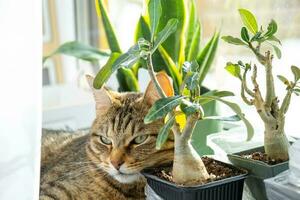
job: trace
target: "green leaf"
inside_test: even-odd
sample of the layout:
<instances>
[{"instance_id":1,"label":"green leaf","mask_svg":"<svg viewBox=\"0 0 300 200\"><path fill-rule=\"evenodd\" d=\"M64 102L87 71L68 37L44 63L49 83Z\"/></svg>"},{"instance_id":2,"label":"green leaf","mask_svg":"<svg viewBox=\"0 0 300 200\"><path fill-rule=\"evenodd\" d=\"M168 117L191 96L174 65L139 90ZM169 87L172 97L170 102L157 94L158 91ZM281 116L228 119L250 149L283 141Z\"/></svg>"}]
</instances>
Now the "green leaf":
<instances>
[{"instance_id":1,"label":"green leaf","mask_svg":"<svg viewBox=\"0 0 300 200\"><path fill-rule=\"evenodd\" d=\"M240 66L236 64L230 63L231 62L227 63L226 67L225 68L229 73L235 77L239 78L240 80L241 78Z\"/></svg>"},{"instance_id":2,"label":"green leaf","mask_svg":"<svg viewBox=\"0 0 300 200\"><path fill-rule=\"evenodd\" d=\"M211 39L210 40L202 50L199 55L197 59L197 61L200 67L200 71L199 73L200 75L199 82L200 87L202 83L208 72L210 68L216 53L217 48L219 39L219 32L215 32Z\"/></svg>"},{"instance_id":3,"label":"green leaf","mask_svg":"<svg viewBox=\"0 0 300 200\"><path fill-rule=\"evenodd\" d=\"M241 39L230 36L224 36L220 38L223 39L225 42L236 45L248 45L241 40Z\"/></svg>"},{"instance_id":4,"label":"green leaf","mask_svg":"<svg viewBox=\"0 0 300 200\"><path fill-rule=\"evenodd\" d=\"M203 120L208 120L206 119L212 120L223 121L227 121L231 122L240 121L241 119L238 115L234 115L232 116L225 117L221 116L209 116L204 118Z\"/></svg>"},{"instance_id":5,"label":"green leaf","mask_svg":"<svg viewBox=\"0 0 300 200\"><path fill-rule=\"evenodd\" d=\"M194 60L192 61L187 61L183 63L183 67L182 68L184 73L193 72L199 72L200 68L199 70L200 67L197 62L198 61Z\"/></svg>"},{"instance_id":6,"label":"green leaf","mask_svg":"<svg viewBox=\"0 0 300 200\"><path fill-rule=\"evenodd\" d=\"M127 51L127 52L123 54L117 59L113 65L113 67L115 70L123 66L125 67L129 67L131 66L138 61L140 57L140 53L138 45L137 44L133 46Z\"/></svg>"},{"instance_id":7,"label":"green leaf","mask_svg":"<svg viewBox=\"0 0 300 200\"><path fill-rule=\"evenodd\" d=\"M293 89L293 91L298 97L300 94L300 89L296 88L297 89Z\"/></svg>"},{"instance_id":8,"label":"green leaf","mask_svg":"<svg viewBox=\"0 0 300 200\"><path fill-rule=\"evenodd\" d=\"M200 104L196 103L193 103L187 100L183 99L181 105L180 103L180 108L185 114L186 115L188 116L195 113L199 113L203 114L204 113L203 109Z\"/></svg>"},{"instance_id":9,"label":"green leaf","mask_svg":"<svg viewBox=\"0 0 300 200\"><path fill-rule=\"evenodd\" d=\"M145 116L144 121L145 124L148 124L158 119L160 119L164 117L177 106L179 105L184 97L182 96L171 96L173 97L162 98L156 101L150 109L147 115Z\"/></svg>"},{"instance_id":10,"label":"green leaf","mask_svg":"<svg viewBox=\"0 0 300 200\"><path fill-rule=\"evenodd\" d=\"M277 75L277 78L281 81L286 85L288 85L286 86L290 85L289 80L285 77L281 75Z\"/></svg>"},{"instance_id":11,"label":"green leaf","mask_svg":"<svg viewBox=\"0 0 300 200\"><path fill-rule=\"evenodd\" d=\"M113 65L115 61L119 58L120 54L121 53L112 53L106 64L100 69L95 78L93 83L93 87L96 89L100 89L103 85L108 79L115 70L113 69Z\"/></svg>"},{"instance_id":12,"label":"green leaf","mask_svg":"<svg viewBox=\"0 0 300 200\"><path fill-rule=\"evenodd\" d=\"M131 88L131 91L138 92L139 90L139 86L138 81L132 70L124 67L121 67L120 70L125 76L125 80L127 85Z\"/></svg>"},{"instance_id":13,"label":"green leaf","mask_svg":"<svg viewBox=\"0 0 300 200\"><path fill-rule=\"evenodd\" d=\"M175 32L177 27L178 21L177 19L170 19L167 24L162 31L158 33L153 45L152 50L152 52L156 52L155 51L158 47L160 45L173 33Z\"/></svg>"},{"instance_id":14,"label":"green leaf","mask_svg":"<svg viewBox=\"0 0 300 200\"><path fill-rule=\"evenodd\" d=\"M273 35L269 37L268 36L267 40L272 41L278 42L281 46L281 41L276 37Z\"/></svg>"},{"instance_id":15,"label":"green leaf","mask_svg":"<svg viewBox=\"0 0 300 200\"><path fill-rule=\"evenodd\" d=\"M88 45L86 45L76 41L71 41L73 42L67 42L63 44L56 50L51 54L43 58L43 62L44 62L50 57L56 54L62 54L71 56L75 57L79 59L85 60L91 62L96 62L101 59L108 57L109 55L108 53L101 51L98 50L98 49Z\"/></svg>"},{"instance_id":16,"label":"green leaf","mask_svg":"<svg viewBox=\"0 0 300 200\"><path fill-rule=\"evenodd\" d=\"M251 140L254 134L254 130L252 126L249 121L245 118L243 113L242 112L242 111L238 105L234 103L227 101L218 97L212 96L202 96L199 98L203 99L207 99L214 100L221 102L225 104L233 110L241 119L244 123L247 129L247 141Z\"/></svg>"},{"instance_id":17,"label":"green leaf","mask_svg":"<svg viewBox=\"0 0 300 200\"><path fill-rule=\"evenodd\" d=\"M187 75L186 81L186 85L189 90L193 90L196 89L199 84L199 82L200 74L196 72L189 72Z\"/></svg>"},{"instance_id":18,"label":"green leaf","mask_svg":"<svg viewBox=\"0 0 300 200\"><path fill-rule=\"evenodd\" d=\"M278 59L282 58L281 57L281 51L277 46L273 45L272 46Z\"/></svg>"},{"instance_id":19,"label":"green leaf","mask_svg":"<svg viewBox=\"0 0 300 200\"><path fill-rule=\"evenodd\" d=\"M234 93L230 91L224 91L212 90L208 92L203 94L202 96L212 96L223 97L234 96Z\"/></svg>"},{"instance_id":20,"label":"green leaf","mask_svg":"<svg viewBox=\"0 0 300 200\"><path fill-rule=\"evenodd\" d=\"M200 46L200 37L201 35L200 30L201 32L200 26L201 25L197 24L195 29L194 32L193 36L189 49L188 54L186 60L190 61L196 59L198 54L199 54Z\"/></svg>"},{"instance_id":21,"label":"green leaf","mask_svg":"<svg viewBox=\"0 0 300 200\"><path fill-rule=\"evenodd\" d=\"M264 36L267 37L273 36L277 31L277 26L276 22L272 19L268 26L267 31Z\"/></svg>"},{"instance_id":22,"label":"green leaf","mask_svg":"<svg viewBox=\"0 0 300 200\"><path fill-rule=\"evenodd\" d=\"M249 11L245 9L239 9L239 12L243 23L247 28L248 30L254 34L256 34L258 31L258 27L256 19L254 15Z\"/></svg>"},{"instance_id":23,"label":"green leaf","mask_svg":"<svg viewBox=\"0 0 300 200\"><path fill-rule=\"evenodd\" d=\"M148 6L148 12L150 17L151 33L152 34L151 41L155 40L154 39L155 34L156 34L159 23L160 18L162 13L162 9L160 0L150 0Z\"/></svg>"},{"instance_id":24,"label":"green leaf","mask_svg":"<svg viewBox=\"0 0 300 200\"><path fill-rule=\"evenodd\" d=\"M175 122L175 116L172 116L160 130L157 137L156 142L156 149L160 150L161 148L167 140L168 138L169 133L172 127Z\"/></svg>"},{"instance_id":25,"label":"green leaf","mask_svg":"<svg viewBox=\"0 0 300 200\"><path fill-rule=\"evenodd\" d=\"M244 27L242 27L241 32L241 37L245 42L249 42L250 39L249 36L247 29Z\"/></svg>"},{"instance_id":26,"label":"green leaf","mask_svg":"<svg viewBox=\"0 0 300 200\"><path fill-rule=\"evenodd\" d=\"M185 57L187 61L187 59L189 54L192 41L192 40L195 36L195 32L196 26L199 26L199 32L201 36L201 25L199 21L197 19L197 14L195 10L195 4L194 0L189 1L191 2L190 6L189 15L188 23L186 31L186 35L185 50ZM200 41L199 40L199 45L200 43ZM199 37L199 39L200 39L200 35Z\"/></svg>"},{"instance_id":27,"label":"green leaf","mask_svg":"<svg viewBox=\"0 0 300 200\"><path fill-rule=\"evenodd\" d=\"M206 93L205 92L202 96L213 96L221 98L222 97L234 96L234 93L233 93L229 91L223 91L213 90L211 91L210 91ZM201 96L199 98L199 102L202 106L203 105L212 101L215 101L212 99L201 99Z\"/></svg>"},{"instance_id":28,"label":"green leaf","mask_svg":"<svg viewBox=\"0 0 300 200\"><path fill-rule=\"evenodd\" d=\"M100 16L104 27L105 32L109 47L112 52L117 52L121 53L121 50L118 42L113 28L109 18L106 10L103 4L103 1L101 0L95 0L97 14L99 18Z\"/></svg>"},{"instance_id":29,"label":"green leaf","mask_svg":"<svg viewBox=\"0 0 300 200\"><path fill-rule=\"evenodd\" d=\"M300 78L300 69L299 68L295 66L291 66L291 69L293 73L295 78L295 82L297 82Z\"/></svg>"},{"instance_id":30,"label":"green leaf","mask_svg":"<svg viewBox=\"0 0 300 200\"><path fill-rule=\"evenodd\" d=\"M262 32L258 31L251 39L251 42L255 41L259 41L263 40L262 36L261 38Z\"/></svg>"}]
</instances>

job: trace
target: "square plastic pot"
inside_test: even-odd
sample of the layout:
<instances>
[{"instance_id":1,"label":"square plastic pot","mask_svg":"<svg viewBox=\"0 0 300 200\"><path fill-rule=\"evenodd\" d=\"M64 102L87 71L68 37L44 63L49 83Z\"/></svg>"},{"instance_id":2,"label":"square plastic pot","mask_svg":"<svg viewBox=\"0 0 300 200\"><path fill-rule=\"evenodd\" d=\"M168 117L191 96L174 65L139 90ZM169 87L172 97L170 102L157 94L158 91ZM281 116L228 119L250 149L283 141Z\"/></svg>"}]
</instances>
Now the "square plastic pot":
<instances>
[{"instance_id":1,"label":"square plastic pot","mask_svg":"<svg viewBox=\"0 0 300 200\"><path fill-rule=\"evenodd\" d=\"M262 146L263 147L259 147L243 151L228 155L229 160L236 166L246 169L249 171L249 175L246 180L246 183L253 197L254 197L258 200L265 200L267 199L265 186L264 182L264 178L265 179L273 177L289 168L288 163L288 161L274 165L269 165L261 161L254 160L241 157L240 155L246 154L250 154L254 152L264 152L264 147Z\"/></svg>"},{"instance_id":2,"label":"square plastic pot","mask_svg":"<svg viewBox=\"0 0 300 200\"><path fill-rule=\"evenodd\" d=\"M146 177L148 185L153 189L156 194L165 200L241 200L242 198L244 181L247 176L247 171L239 169L233 166L223 162L217 161L222 164L233 169L240 170L243 174L236 176L227 178L220 180L214 181L206 184L186 187L177 185L176 184L162 179L152 174L153 170L149 169L143 171L143 175Z\"/></svg>"}]
</instances>

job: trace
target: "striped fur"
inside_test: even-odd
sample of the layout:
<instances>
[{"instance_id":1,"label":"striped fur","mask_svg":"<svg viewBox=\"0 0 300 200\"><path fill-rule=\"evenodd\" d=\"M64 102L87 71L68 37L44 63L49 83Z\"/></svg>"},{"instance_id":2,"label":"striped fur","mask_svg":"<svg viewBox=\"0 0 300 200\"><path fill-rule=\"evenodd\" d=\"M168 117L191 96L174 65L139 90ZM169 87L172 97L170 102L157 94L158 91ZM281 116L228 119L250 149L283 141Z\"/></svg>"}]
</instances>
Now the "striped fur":
<instances>
[{"instance_id":1,"label":"striped fur","mask_svg":"<svg viewBox=\"0 0 300 200\"><path fill-rule=\"evenodd\" d=\"M140 175L140 171L145 168L172 161L173 155L173 142L169 140L162 150L155 150L155 143L157 134L164 121L157 121L151 124L145 125L143 119L150 107L143 95L139 93L120 93L110 92L111 104L108 110L104 112L97 111L97 116L93 123L89 133L81 132L68 133L64 132L43 131L42 148L42 158L40 192L40 199L45 200L51 199L64 200L78 199L82 200L111 199L109 200L145 199L144 193L145 179ZM142 135L147 135L147 139L142 144L136 144L134 139ZM110 145L103 144L100 139L101 135L107 138L113 143ZM114 166L113 161L121 164L118 171Z\"/></svg>"}]
</instances>

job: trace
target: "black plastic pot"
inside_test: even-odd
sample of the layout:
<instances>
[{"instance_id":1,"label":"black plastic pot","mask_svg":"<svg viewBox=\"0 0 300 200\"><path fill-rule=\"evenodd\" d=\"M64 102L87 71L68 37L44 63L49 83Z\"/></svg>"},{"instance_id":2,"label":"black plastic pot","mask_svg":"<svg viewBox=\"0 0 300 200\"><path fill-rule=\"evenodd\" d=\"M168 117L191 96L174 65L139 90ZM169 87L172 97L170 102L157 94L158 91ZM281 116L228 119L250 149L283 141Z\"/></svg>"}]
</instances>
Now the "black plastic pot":
<instances>
[{"instance_id":1,"label":"black plastic pot","mask_svg":"<svg viewBox=\"0 0 300 200\"><path fill-rule=\"evenodd\" d=\"M144 170L143 175L146 177L148 185L153 189L155 193L165 200L241 200L242 198L244 181L247 175L246 171L239 169L231 165L218 161L216 161L228 167L233 168L237 170L240 170L242 174L237 176L215 181L203 185L189 186L190 187L179 186L175 184L162 179L154 175L152 175L153 169Z\"/></svg>"},{"instance_id":2,"label":"black plastic pot","mask_svg":"<svg viewBox=\"0 0 300 200\"><path fill-rule=\"evenodd\" d=\"M249 172L249 176L246 180L246 183L253 197L254 197L258 200L265 200L267 199L264 181L262 180L273 177L289 168L288 163L288 161L274 165L269 165L261 161L254 160L241 157L240 155L246 154L250 154L254 152L264 152L264 148L262 147L257 147L259 148L255 148L243 151L228 155L229 160L236 166L247 169Z\"/></svg>"}]
</instances>

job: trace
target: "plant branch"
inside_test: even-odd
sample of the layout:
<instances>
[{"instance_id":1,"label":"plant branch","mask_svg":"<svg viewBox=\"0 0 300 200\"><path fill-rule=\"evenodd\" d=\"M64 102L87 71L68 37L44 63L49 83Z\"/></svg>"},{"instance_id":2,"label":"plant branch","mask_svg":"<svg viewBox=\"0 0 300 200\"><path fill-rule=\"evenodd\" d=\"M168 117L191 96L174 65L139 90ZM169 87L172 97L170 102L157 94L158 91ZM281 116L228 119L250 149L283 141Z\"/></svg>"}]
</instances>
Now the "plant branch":
<instances>
[{"instance_id":1,"label":"plant branch","mask_svg":"<svg viewBox=\"0 0 300 200\"><path fill-rule=\"evenodd\" d=\"M247 79L246 81L247 77L247 73L248 71L246 68L243 74L243 77L241 81L242 81L242 87L245 89L246 93L252 97L254 97L254 92L248 88L247 83Z\"/></svg>"},{"instance_id":2,"label":"plant branch","mask_svg":"<svg viewBox=\"0 0 300 200\"><path fill-rule=\"evenodd\" d=\"M273 57L270 53L270 51L267 51L266 54L265 59L266 57L265 71L266 69L266 91L265 102L267 107L271 107L272 102L276 95L275 94L274 82L272 70L272 61Z\"/></svg>"},{"instance_id":3,"label":"plant branch","mask_svg":"<svg viewBox=\"0 0 300 200\"><path fill-rule=\"evenodd\" d=\"M241 88L241 96L244 102L248 105L253 105L253 102L251 100L247 99L246 95L245 94L245 90L243 82L242 81Z\"/></svg>"},{"instance_id":4,"label":"plant branch","mask_svg":"<svg viewBox=\"0 0 300 200\"><path fill-rule=\"evenodd\" d=\"M199 113L195 113L187 117L186 125L185 126L182 133L181 139L184 141L186 141L190 139L193 132L193 130L199 118Z\"/></svg>"},{"instance_id":5,"label":"plant branch","mask_svg":"<svg viewBox=\"0 0 300 200\"><path fill-rule=\"evenodd\" d=\"M257 67L255 64L253 68L253 73L251 77L252 82L254 86L254 91L255 95L254 104L256 108L258 113L264 122L266 122L270 121L269 116L265 109L264 105L264 101L261 95L260 89L256 79L257 79Z\"/></svg>"},{"instance_id":6,"label":"plant branch","mask_svg":"<svg viewBox=\"0 0 300 200\"><path fill-rule=\"evenodd\" d=\"M152 62L152 55L150 52L147 58L147 62L148 72L150 75L151 79L153 82L159 95L161 98L165 98L167 97L164 92L160 86L160 85L155 75L155 74Z\"/></svg>"},{"instance_id":7,"label":"plant branch","mask_svg":"<svg viewBox=\"0 0 300 200\"><path fill-rule=\"evenodd\" d=\"M175 123L172 127L173 135L174 133L175 138L180 137L181 133L180 128L177 122L175 122Z\"/></svg>"},{"instance_id":8,"label":"plant branch","mask_svg":"<svg viewBox=\"0 0 300 200\"><path fill-rule=\"evenodd\" d=\"M293 92L292 92L296 84L294 82L294 84L290 86L291 87L287 89L287 92L284 98L279 111L281 117L286 113L289 107L291 98Z\"/></svg>"}]
</instances>

